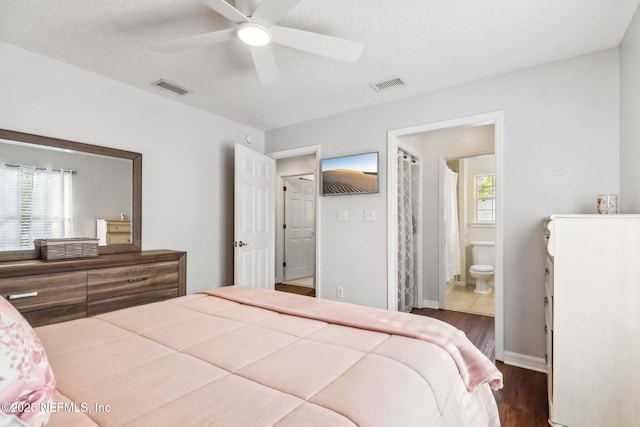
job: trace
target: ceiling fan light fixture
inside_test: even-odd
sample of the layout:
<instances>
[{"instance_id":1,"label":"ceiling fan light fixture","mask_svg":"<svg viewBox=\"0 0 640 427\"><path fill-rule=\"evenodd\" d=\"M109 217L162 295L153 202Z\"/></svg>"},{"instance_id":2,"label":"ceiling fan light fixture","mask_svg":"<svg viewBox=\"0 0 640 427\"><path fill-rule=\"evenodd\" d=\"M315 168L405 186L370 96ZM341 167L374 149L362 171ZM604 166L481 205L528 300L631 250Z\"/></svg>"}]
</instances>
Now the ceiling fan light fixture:
<instances>
[{"instance_id":1,"label":"ceiling fan light fixture","mask_svg":"<svg viewBox=\"0 0 640 427\"><path fill-rule=\"evenodd\" d=\"M246 22L238 25L237 35L242 42L251 46L264 46L270 43L271 39L271 34L269 30L265 27L255 23L250 22Z\"/></svg>"}]
</instances>

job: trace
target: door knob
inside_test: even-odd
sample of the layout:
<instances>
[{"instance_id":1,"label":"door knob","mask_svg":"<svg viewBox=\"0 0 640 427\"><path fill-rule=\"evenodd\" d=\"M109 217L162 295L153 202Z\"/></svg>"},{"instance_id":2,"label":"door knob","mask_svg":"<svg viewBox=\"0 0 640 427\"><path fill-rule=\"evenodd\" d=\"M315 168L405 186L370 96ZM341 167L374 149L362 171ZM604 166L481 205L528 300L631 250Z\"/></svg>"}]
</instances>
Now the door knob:
<instances>
[{"instance_id":1,"label":"door knob","mask_svg":"<svg viewBox=\"0 0 640 427\"><path fill-rule=\"evenodd\" d=\"M249 243L245 243L245 242L240 241L238 242L234 242L234 247L241 247L249 245Z\"/></svg>"}]
</instances>

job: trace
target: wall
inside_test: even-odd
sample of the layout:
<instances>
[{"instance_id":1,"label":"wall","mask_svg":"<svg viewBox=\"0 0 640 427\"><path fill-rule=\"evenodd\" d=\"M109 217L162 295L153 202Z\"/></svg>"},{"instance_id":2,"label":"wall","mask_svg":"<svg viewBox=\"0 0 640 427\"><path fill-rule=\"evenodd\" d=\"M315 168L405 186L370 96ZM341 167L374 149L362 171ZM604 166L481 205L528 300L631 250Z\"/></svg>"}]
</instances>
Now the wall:
<instances>
[{"instance_id":1,"label":"wall","mask_svg":"<svg viewBox=\"0 0 640 427\"><path fill-rule=\"evenodd\" d=\"M301 172L314 171L317 169L316 154L308 154L304 155L291 157L278 159L276 161L276 173L282 176L285 176L293 174L297 174Z\"/></svg>"},{"instance_id":2,"label":"wall","mask_svg":"<svg viewBox=\"0 0 640 427\"><path fill-rule=\"evenodd\" d=\"M140 152L143 156L142 249L177 249L188 251L187 274L188 293L233 283L233 163L234 143L242 141L247 133L253 136L252 148L264 153L264 132L221 118L95 74L4 43L0 43L0 92L3 98L0 104L0 128Z\"/></svg>"},{"instance_id":3,"label":"wall","mask_svg":"<svg viewBox=\"0 0 640 427\"><path fill-rule=\"evenodd\" d=\"M619 126L620 86L619 53L617 48L407 99L266 132L267 151L275 151L310 145L322 145L323 158L369 151L380 151L381 193L374 195L321 198L321 219L322 298L334 298L336 286L345 286L345 298L361 304L380 307L386 307L386 148L388 131L498 110L504 111L504 213L505 351L544 358L543 309L544 250L541 240L542 219L552 213L595 213L595 195L604 192L617 192L619 187ZM363 222L363 209L376 209L376 222ZM348 209L350 222L336 222L337 209ZM425 215L426 225L433 228L437 217ZM424 291L430 299L437 296L437 289L430 287ZM437 203L437 196L432 196L424 205Z\"/></svg>"},{"instance_id":4,"label":"wall","mask_svg":"<svg viewBox=\"0 0 640 427\"><path fill-rule=\"evenodd\" d=\"M640 101L640 9L638 9L633 20L621 45L621 107L620 176L620 213L640 213L640 170L638 166L640 159Z\"/></svg>"}]
</instances>

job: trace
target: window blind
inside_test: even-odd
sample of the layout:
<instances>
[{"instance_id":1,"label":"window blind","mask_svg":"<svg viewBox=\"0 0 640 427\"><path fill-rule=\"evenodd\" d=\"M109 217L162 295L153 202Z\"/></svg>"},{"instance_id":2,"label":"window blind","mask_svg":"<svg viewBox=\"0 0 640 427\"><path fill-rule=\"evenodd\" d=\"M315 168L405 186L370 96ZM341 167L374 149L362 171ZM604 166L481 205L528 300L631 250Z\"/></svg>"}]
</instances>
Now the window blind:
<instances>
[{"instance_id":1,"label":"window blind","mask_svg":"<svg viewBox=\"0 0 640 427\"><path fill-rule=\"evenodd\" d=\"M0 170L0 192L3 202L0 208L0 249L5 250L19 250L32 248L34 239L45 238L60 238L73 236L73 229L72 170L48 170L30 167L1 165Z\"/></svg>"}]
</instances>

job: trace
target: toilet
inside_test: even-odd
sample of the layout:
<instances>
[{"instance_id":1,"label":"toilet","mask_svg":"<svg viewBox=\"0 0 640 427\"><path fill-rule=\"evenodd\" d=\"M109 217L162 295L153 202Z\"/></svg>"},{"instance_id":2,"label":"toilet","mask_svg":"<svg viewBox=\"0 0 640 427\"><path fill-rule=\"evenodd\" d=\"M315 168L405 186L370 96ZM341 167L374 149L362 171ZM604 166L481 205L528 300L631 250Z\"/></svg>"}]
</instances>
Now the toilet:
<instances>
[{"instance_id":1,"label":"toilet","mask_svg":"<svg viewBox=\"0 0 640 427\"><path fill-rule=\"evenodd\" d=\"M491 293L491 289L487 284L487 282L493 280L494 275L495 255L495 243L488 241L471 241L471 252L473 265L470 266L469 272L471 276L476 279L476 283L474 293L481 294L487 294Z\"/></svg>"}]
</instances>

